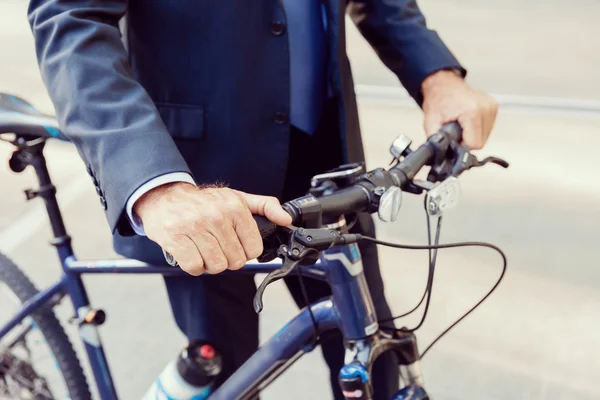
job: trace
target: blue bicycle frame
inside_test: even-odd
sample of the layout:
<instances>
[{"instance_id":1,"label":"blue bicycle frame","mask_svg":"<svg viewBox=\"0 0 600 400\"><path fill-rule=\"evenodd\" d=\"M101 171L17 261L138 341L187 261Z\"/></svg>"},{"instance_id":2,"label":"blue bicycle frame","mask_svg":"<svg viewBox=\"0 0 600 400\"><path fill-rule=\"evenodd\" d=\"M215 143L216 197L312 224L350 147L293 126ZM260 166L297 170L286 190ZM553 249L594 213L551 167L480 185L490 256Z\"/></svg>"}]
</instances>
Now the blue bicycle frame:
<instances>
[{"instance_id":1,"label":"blue bicycle frame","mask_svg":"<svg viewBox=\"0 0 600 400\"><path fill-rule=\"evenodd\" d=\"M331 288L332 294L330 298L311 305L312 317L306 307L268 341L216 391L209 398L227 400L252 398L302 355L314 348L314 336L338 328L343 335L346 348L345 365L340 372L340 382L349 382L350 391L342 389L347 398L367 398L370 388L369 371L370 367L379 354L390 349L399 350L401 371L408 371L406 383L417 385L421 383L414 335L410 334L400 337L387 335L379 329L373 303L367 287L358 246L354 244L324 251L315 265L297 267L304 276L327 281ZM23 150L30 153L27 162L35 168L41 188L34 193L44 199L54 234L53 244L57 249L64 273L60 280L24 303L20 311L0 329L0 339L24 319L41 307L53 301L58 296L69 295L73 304L81 338L84 342L99 393L102 399L117 399L117 394L94 319L95 311L91 307L81 276L83 274L140 274L187 275L181 269L167 266L153 266L134 260L79 261L74 257L70 239L66 232L42 151L43 141ZM282 266L278 263L247 264L241 271L226 273L266 273ZM312 318L316 323L316 333Z\"/></svg>"},{"instance_id":2,"label":"blue bicycle frame","mask_svg":"<svg viewBox=\"0 0 600 400\"><path fill-rule=\"evenodd\" d=\"M120 260L76 261L69 243L57 247L64 271L60 280L24 303L20 311L0 329L0 339L24 319L46 304L57 294L67 295L71 298L80 326L80 335L84 343L101 399L116 399L117 395L105 354L95 324L85 322L87 314L92 311L84 285L81 278L81 274L159 274L173 276L188 275L179 268L152 266L139 261L126 259ZM362 339L375 333L378 329L374 308L368 291L357 246L352 245L326 251L318 263L309 267L299 267L304 276L329 281L333 292L331 298L312 305L311 307L320 334L339 327L347 340ZM304 353L311 350L314 328L308 310L304 309L300 314L289 322L256 352L236 373L211 395L211 399L232 399L243 398L263 388ZM248 264L241 270L233 273L267 273L282 266L279 262L278 263Z\"/></svg>"}]
</instances>

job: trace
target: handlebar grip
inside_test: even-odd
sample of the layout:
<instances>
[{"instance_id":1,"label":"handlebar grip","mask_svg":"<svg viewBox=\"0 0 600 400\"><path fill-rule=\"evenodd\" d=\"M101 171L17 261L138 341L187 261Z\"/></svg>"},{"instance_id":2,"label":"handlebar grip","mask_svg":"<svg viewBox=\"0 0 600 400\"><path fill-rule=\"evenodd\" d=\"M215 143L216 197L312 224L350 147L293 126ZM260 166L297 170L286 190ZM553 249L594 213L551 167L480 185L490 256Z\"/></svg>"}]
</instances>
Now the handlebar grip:
<instances>
[{"instance_id":1,"label":"handlebar grip","mask_svg":"<svg viewBox=\"0 0 600 400\"><path fill-rule=\"evenodd\" d=\"M462 128L458 122L451 122L445 124L440 128L440 132L441 132L445 133L448 137L450 139L459 143L462 141Z\"/></svg>"},{"instance_id":2,"label":"handlebar grip","mask_svg":"<svg viewBox=\"0 0 600 400\"><path fill-rule=\"evenodd\" d=\"M264 239L270 236L276 231L277 225L272 222L263 216L257 215L253 215L254 220L257 224L261 237Z\"/></svg>"},{"instance_id":3,"label":"handlebar grip","mask_svg":"<svg viewBox=\"0 0 600 400\"><path fill-rule=\"evenodd\" d=\"M257 224L260 234L263 239L270 237L277 229L277 225L272 222L263 216L257 215L253 215L254 220ZM166 262L170 265L175 267L179 265L178 264L172 255L168 252L163 249L163 254Z\"/></svg>"},{"instance_id":4,"label":"handlebar grip","mask_svg":"<svg viewBox=\"0 0 600 400\"><path fill-rule=\"evenodd\" d=\"M322 214L324 216L337 216L362 211L368 207L369 203L369 196L367 191L361 186L354 186L337 191L332 194L323 196L318 199L321 206Z\"/></svg>"}]
</instances>

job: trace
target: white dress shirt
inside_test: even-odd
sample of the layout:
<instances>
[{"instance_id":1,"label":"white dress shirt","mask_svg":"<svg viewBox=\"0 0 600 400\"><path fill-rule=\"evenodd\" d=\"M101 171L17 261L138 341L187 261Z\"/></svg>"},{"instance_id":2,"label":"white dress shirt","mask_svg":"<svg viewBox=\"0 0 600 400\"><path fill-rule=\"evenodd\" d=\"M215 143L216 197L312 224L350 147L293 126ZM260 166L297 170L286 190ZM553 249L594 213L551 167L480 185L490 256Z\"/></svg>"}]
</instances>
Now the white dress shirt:
<instances>
[{"instance_id":1,"label":"white dress shirt","mask_svg":"<svg viewBox=\"0 0 600 400\"><path fill-rule=\"evenodd\" d=\"M196 184L193 178L188 173L182 172L176 172L159 176L149 181L137 189L129 198L126 205L126 211L131 225L135 233L141 236L145 236L145 233L141 219L133 212L133 207L136 201L146 193L151 190L157 187L168 183L179 182L186 182L194 185Z\"/></svg>"}]
</instances>

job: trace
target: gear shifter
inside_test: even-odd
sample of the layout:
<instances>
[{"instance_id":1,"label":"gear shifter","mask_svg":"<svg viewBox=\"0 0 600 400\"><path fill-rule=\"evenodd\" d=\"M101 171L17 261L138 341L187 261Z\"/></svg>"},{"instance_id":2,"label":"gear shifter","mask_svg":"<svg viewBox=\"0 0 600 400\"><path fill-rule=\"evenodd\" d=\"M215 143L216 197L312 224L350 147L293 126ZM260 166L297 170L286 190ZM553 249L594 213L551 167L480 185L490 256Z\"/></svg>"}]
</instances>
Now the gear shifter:
<instances>
[{"instance_id":1,"label":"gear shifter","mask_svg":"<svg viewBox=\"0 0 600 400\"><path fill-rule=\"evenodd\" d=\"M498 165L504 168L508 168L510 164L506 161L497 157L488 157L479 162L475 155L471 154L466 146L460 146L457 151L456 161L452 169L452 176L458 177L461 173L471 168L476 167L480 167L490 162Z\"/></svg>"},{"instance_id":2,"label":"gear shifter","mask_svg":"<svg viewBox=\"0 0 600 400\"><path fill-rule=\"evenodd\" d=\"M474 167L480 167L490 162L497 164L506 169L510 165L505 160L495 157L488 157L481 161L478 160L476 156L470 153L467 146L458 146L453 148L454 154L452 158L444 160L441 164L433 166L428 177L428 182L441 182L435 183L432 187L427 188L426 207L427 213L431 216L441 216L445 211L454 207L458 204L460 197L460 186L457 177L465 171Z\"/></svg>"}]
</instances>

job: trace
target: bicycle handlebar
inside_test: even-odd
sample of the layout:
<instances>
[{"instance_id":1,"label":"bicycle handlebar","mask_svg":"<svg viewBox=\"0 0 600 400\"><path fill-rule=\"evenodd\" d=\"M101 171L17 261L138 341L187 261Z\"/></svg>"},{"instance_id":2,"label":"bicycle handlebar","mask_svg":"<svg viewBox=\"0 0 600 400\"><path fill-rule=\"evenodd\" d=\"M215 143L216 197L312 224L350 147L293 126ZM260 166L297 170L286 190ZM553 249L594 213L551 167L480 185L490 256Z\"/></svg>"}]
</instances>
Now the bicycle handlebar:
<instances>
[{"instance_id":1,"label":"bicycle handlebar","mask_svg":"<svg viewBox=\"0 0 600 400\"><path fill-rule=\"evenodd\" d=\"M302 210L311 209L318 209L323 217L337 217L341 215L365 211L372 213L376 211L380 198L386 190L394 186L403 189L408 185L422 168L429 164L438 164L445 159L449 148L453 143L457 145L462 141L462 129L458 123L454 122L446 124L435 134L428 138L426 142L417 149L406 155L404 159L395 166L387 171L381 168L366 173L354 185L317 198L313 196L307 196L287 202L283 206L292 216L294 225L299 225L305 222ZM314 203L307 206L308 201Z\"/></svg>"},{"instance_id":2,"label":"bicycle handlebar","mask_svg":"<svg viewBox=\"0 0 600 400\"><path fill-rule=\"evenodd\" d=\"M294 226L303 223L302 208L307 208L306 202L317 202L309 207L320 209L321 215L335 217L346 214L368 211L373 202L372 192L380 188L388 189L393 186L403 189L423 167L433 161L432 158L436 155L438 150L446 151L451 142L460 143L462 139L462 129L458 123L454 122L443 125L439 132L433 135L422 145L416 150L407 155L401 163L387 171L380 169L369 172L355 185L318 198L306 196L302 198L283 203L283 207L292 217ZM263 216L253 216L260 230L263 239L269 236L276 230L276 226ZM443 146L439 144L445 142Z\"/></svg>"},{"instance_id":3,"label":"bicycle handlebar","mask_svg":"<svg viewBox=\"0 0 600 400\"><path fill-rule=\"evenodd\" d=\"M471 155L466 147L461 145L462 139L462 130L458 122L446 123L437 133L428 138L426 142L413 151L406 147L401 154L405 157L389 170L379 168L366 173L357 178L352 186L333 190L316 198L313 194L286 202L282 206L292 217L292 225L299 227L309 223L317 227L321 226L322 218L337 218L343 215L366 211L372 213L378 210L379 205L387 191L395 187L402 190L407 188L412 182L414 178L424 166L431 165L434 172L432 181L441 181L451 176L456 177L469 168L483 165L489 161L496 163L504 167L509 166L505 161L490 156L482 162L478 161L475 156ZM278 227L263 216L254 216L261 236L265 240L273 236ZM173 257L165 251L165 258L170 265L177 265Z\"/></svg>"}]
</instances>

